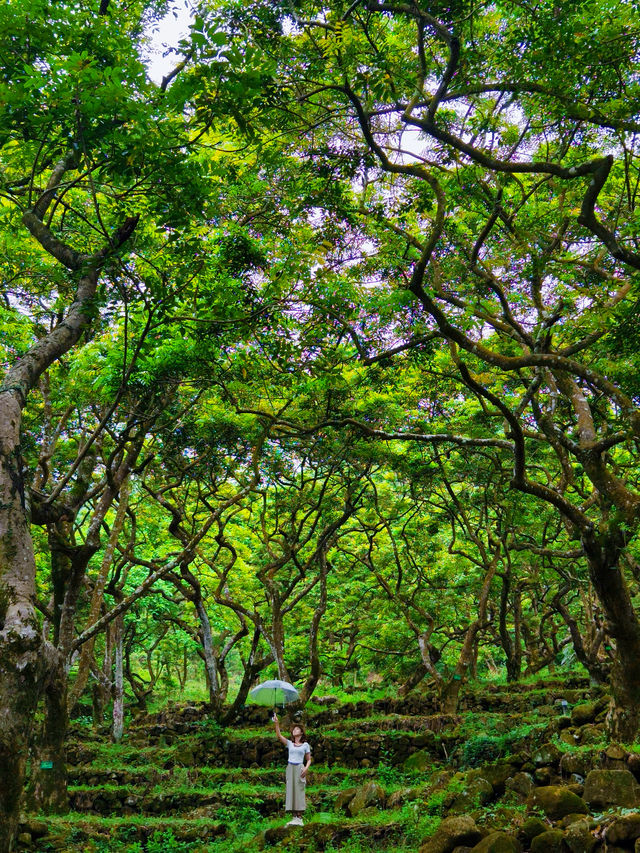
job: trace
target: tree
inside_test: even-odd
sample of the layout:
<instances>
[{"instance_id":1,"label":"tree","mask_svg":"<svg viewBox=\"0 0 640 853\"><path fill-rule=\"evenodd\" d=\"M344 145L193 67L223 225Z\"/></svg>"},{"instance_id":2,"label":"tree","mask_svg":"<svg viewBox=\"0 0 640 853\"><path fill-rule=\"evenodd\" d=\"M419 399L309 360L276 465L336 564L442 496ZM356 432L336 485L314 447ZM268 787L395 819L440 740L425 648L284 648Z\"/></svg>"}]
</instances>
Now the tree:
<instances>
[{"instance_id":1,"label":"tree","mask_svg":"<svg viewBox=\"0 0 640 853\"><path fill-rule=\"evenodd\" d=\"M640 626L625 575L630 543L638 531L640 500L636 483L635 447L640 421L629 360L617 360L632 306L640 260L636 246L637 121L638 89L634 67L638 38L630 26L633 4L616 3L604 22L599 5L540 4L534 10L509 2L464 12L457 6L368 1L326 8L314 3L297 5L294 24L278 44L286 109L269 112L311 170L355 162L342 194L352 198L348 231L356 232L349 245L369 245L368 258L355 263L338 244L314 284L300 289L298 298L334 320L364 363L370 363L384 330L367 307L373 301L353 281L367 270L385 280L378 300L387 290L387 341L395 335L394 354L414 348L429 357L434 335L447 343L448 370L469 396L479 401L487 419L472 432L433 438L438 442L481 444L489 440L512 451L512 487L554 509L583 551L616 649L608 725L611 736L632 741L640 719ZM316 228L321 234L331 215L345 216L344 205L335 209L332 196L323 207L327 216ZM539 460L547 445L554 449L554 467L541 473ZM266 115L248 105L243 119L259 128ZM386 425L360 421L364 433ZM410 318L411 332L401 332L403 317Z\"/></svg>"},{"instance_id":2,"label":"tree","mask_svg":"<svg viewBox=\"0 0 640 853\"><path fill-rule=\"evenodd\" d=\"M0 385L0 664L0 852L13 849L31 724L40 694L52 673L64 666L62 654L42 635L36 609L36 565L31 528L32 520L50 527L62 576L77 557L73 584L63 592L76 594L90 558L100 546L101 524L127 473L121 465L102 495L104 502L88 541L69 555L66 542L78 507L71 494L82 478L82 469L116 409L106 412L95 435L50 491L39 494L36 471L23 468L24 418L30 418L35 392L49 381L47 374L66 354L83 349L94 327L124 324L124 344L115 359L118 365L116 401L129 386L129 369L142 352L126 340L130 308L168 319L180 294L195 280L202 265L195 248L221 235L209 226L224 219L219 193L211 193L206 211L202 189L214 174L226 183L225 171L211 159L207 175L196 152L211 141L200 131L192 133L193 112L184 109L186 92L168 85L180 75L180 67L159 86L149 81L139 52L145 25L163 10L164 3L135 2L121 8L108 2L82 7L35 2L26 10L19 4L7 4L0 13L2 66L0 70L0 161L3 205L0 214L8 236L2 246L3 327L13 333ZM65 618L64 633L68 641L72 621Z\"/></svg>"}]
</instances>

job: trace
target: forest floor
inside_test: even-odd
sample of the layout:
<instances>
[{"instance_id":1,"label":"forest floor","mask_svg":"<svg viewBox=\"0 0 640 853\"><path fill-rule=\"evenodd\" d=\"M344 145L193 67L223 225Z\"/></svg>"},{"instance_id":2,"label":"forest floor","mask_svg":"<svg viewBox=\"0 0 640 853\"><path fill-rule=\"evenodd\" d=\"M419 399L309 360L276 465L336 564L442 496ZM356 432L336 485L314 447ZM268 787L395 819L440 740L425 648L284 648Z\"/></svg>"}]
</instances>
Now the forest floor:
<instances>
[{"instance_id":1,"label":"forest floor","mask_svg":"<svg viewBox=\"0 0 640 853\"><path fill-rule=\"evenodd\" d=\"M429 699L313 705L302 715L314 756L309 782L304 827L287 827L283 810L285 753L276 740L265 709L248 709L244 722L224 730L208 719L204 704L172 705L162 712L138 718L119 745L85 725L74 724L68 750L70 769L70 813L57 816L23 815L19 850L148 853L246 853L255 850L344 850L356 853L375 847L386 851L436 853L517 853L592 853L602 848L612 853L640 848L640 750L605 743L602 723L607 698L578 677L493 689L468 689L455 718L435 714Z\"/></svg>"}]
</instances>

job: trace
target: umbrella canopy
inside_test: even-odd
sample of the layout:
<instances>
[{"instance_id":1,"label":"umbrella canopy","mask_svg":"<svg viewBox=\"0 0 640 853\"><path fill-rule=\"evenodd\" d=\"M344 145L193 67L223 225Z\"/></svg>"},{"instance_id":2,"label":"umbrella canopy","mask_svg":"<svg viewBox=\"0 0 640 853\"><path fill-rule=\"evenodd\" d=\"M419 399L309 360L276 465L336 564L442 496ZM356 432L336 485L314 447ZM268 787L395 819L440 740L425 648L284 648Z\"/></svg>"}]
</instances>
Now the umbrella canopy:
<instances>
[{"instance_id":1,"label":"umbrella canopy","mask_svg":"<svg viewBox=\"0 0 640 853\"><path fill-rule=\"evenodd\" d=\"M295 687L287 682L279 680L267 680L251 690L249 696L256 704L273 707L293 702L300 697Z\"/></svg>"}]
</instances>

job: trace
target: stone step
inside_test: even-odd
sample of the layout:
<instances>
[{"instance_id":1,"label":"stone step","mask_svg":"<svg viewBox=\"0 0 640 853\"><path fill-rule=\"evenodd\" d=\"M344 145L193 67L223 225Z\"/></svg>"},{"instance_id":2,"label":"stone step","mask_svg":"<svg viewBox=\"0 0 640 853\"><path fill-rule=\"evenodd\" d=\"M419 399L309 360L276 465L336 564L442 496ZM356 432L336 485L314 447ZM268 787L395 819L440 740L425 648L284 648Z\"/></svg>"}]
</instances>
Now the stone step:
<instances>
[{"instance_id":1,"label":"stone step","mask_svg":"<svg viewBox=\"0 0 640 853\"><path fill-rule=\"evenodd\" d=\"M57 817L32 819L20 825L21 833L28 833L33 827L37 830L28 843L22 834L18 849L41 853L59 850L63 853L83 853L96 848L118 850L137 842L144 845L152 841L156 850L164 844L169 851L176 843L193 845L193 851L205 849L210 853L261 849L265 847L275 849L318 850L330 845L337 846L348 839L357 836L381 849L392 850L402 839L407 830L407 821L398 818L398 813L379 813L373 818L349 818L321 812L307 814L304 827L286 827L284 817L272 821L251 840L235 844L235 828L227 823L214 821L205 813L187 817L121 816L88 816L73 814Z\"/></svg>"},{"instance_id":2,"label":"stone step","mask_svg":"<svg viewBox=\"0 0 640 853\"><path fill-rule=\"evenodd\" d=\"M67 751L69 764L76 768L85 767L93 771L112 771L122 768L141 772L138 768L153 765L163 771L184 768L225 768L252 769L281 767L286 758L286 752L271 733L230 731L226 737L166 735L153 745L136 745L126 736L121 744L95 743L69 744ZM326 731L309 733L315 764L367 770L382 765L402 766L408 758L420 751L427 763L436 767L450 764L452 755L458 754L470 737L478 738L466 720L461 725L436 735L431 729L423 729L416 732L390 729L385 732L366 732ZM504 747L526 749L551 738L559 729L556 719L537 719L523 727L521 737L518 732L524 721L519 715L505 715L491 723L483 718L487 731L500 731Z\"/></svg>"},{"instance_id":3,"label":"stone step","mask_svg":"<svg viewBox=\"0 0 640 853\"><path fill-rule=\"evenodd\" d=\"M222 849L228 844L229 826L223 822L215 822L206 817L188 818L181 817L125 816L100 817L72 814L61 816L26 818L20 825L21 838L17 849L46 853L57 850L63 853L80 853L96 849L121 850L136 842L145 843L153 839L157 850L165 840L167 850L171 849L172 839L179 842L212 845L219 841ZM30 836L31 841L26 840L26 835Z\"/></svg>"},{"instance_id":4,"label":"stone step","mask_svg":"<svg viewBox=\"0 0 640 853\"><path fill-rule=\"evenodd\" d=\"M226 784L215 788L166 789L160 786L145 790L128 786L75 787L69 788L69 804L73 811L87 814L104 815L154 815L185 816L196 811L201 815L205 815L215 821L220 810L228 811L230 806L236 809L252 809L258 814L266 817L278 814L284 810L284 780L281 784L270 788L254 786ZM315 809L332 810L340 788L323 786L314 783L310 793Z\"/></svg>"},{"instance_id":5,"label":"stone step","mask_svg":"<svg viewBox=\"0 0 640 853\"><path fill-rule=\"evenodd\" d=\"M369 821L365 819L325 820L312 819L305 821L304 827L290 827L286 825L268 828L262 832L254 839L253 846L259 849L281 849L301 851L308 850L312 851L321 850L330 845L332 849L340 847L342 843L356 836L377 849L390 850L402 840L407 831L407 822L393 817L388 817L381 813L375 821ZM403 844L402 849L407 849Z\"/></svg>"},{"instance_id":6,"label":"stone step","mask_svg":"<svg viewBox=\"0 0 640 853\"><path fill-rule=\"evenodd\" d=\"M451 731L464 718L460 715L378 715L368 718L343 718L336 715L325 723L314 719L302 721L307 731L331 734L361 734L375 732L396 731L419 732L428 730L437 734ZM201 721L184 721L179 720L166 723L157 723L147 726L131 726L125 733L128 742L143 744L165 742L175 742L177 738L193 737L209 740L224 738L234 740L246 740L252 737L275 737L271 721L262 721L261 724L241 727L233 726L223 729L208 725ZM69 738L70 743L85 743L88 736L95 742L110 743L110 737L105 734L95 736L86 730L74 729ZM293 723L286 719L281 721L281 729L285 735Z\"/></svg>"},{"instance_id":7,"label":"stone step","mask_svg":"<svg viewBox=\"0 0 640 853\"><path fill-rule=\"evenodd\" d=\"M270 725L257 728L229 728L225 730L191 721L167 725L156 724L149 728L131 728L126 732L120 748L124 763L150 763L152 753L154 762L182 764L189 766L206 762L206 755L213 755L215 761L230 765L248 766L263 763L263 755L270 755L269 761L276 760L280 750ZM436 761L448 756L459 743L467 740L476 731L477 711L453 717L438 715L410 717L391 715L361 720L334 720L330 726L316 726L314 721L306 727L318 759L341 762L340 754L346 742L348 752L351 742L359 749L358 759L368 759L376 764L381 739L387 743L395 764L402 759L395 754L402 751L402 734L407 736L405 747L428 749ZM532 725L552 724L563 714L562 706L542 705L526 714L482 712L486 731L507 733L525 723ZM113 756L114 746L106 736L93 737L86 729L80 739L77 734L68 740L69 763L77 765L95 761L103 752ZM373 755L366 748L362 754L363 738L374 744ZM242 757L247 753L251 754L249 760ZM360 762L356 761L349 766L358 766Z\"/></svg>"},{"instance_id":8,"label":"stone step","mask_svg":"<svg viewBox=\"0 0 640 853\"><path fill-rule=\"evenodd\" d=\"M285 770L284 765L272 768L219 768L213 767L173 768L169 770L161 770L153 765L141 767L98 768L89 766L68 768L68 785L91 787L106 785L125 786L133 786L165 784L190 784L196 786L212 786L230 783L244 783L249 782L264 786L281 783ZM376 768L362 769L329 768L313 763L312 768L313 779L320 784L328 785L333 784L338 785L347 780L364 780L375 777L377 773Z\"/></svg>"},{"instance_id":9,"label":"stone step","mask_svg":"<svg viewBox=\"0 0 640 853\"><path fill-rule=\"evenodd\" d=\"M212 739L206 738L187 738L176 735L166 736L146 747L131 745L127 738L116 750L112 744L70 743L67 748L68 764L76 766L94 763L100 766L112 766L119 764L135 766L154 764L165 769L179 766L258 767L281 766L286 755L285 751L272 734L255 735L247 738L229 737ZM390 731L380 734L315 733L311 737L314 761L331 766L336 764L350 768L377 766L380 762L398 765L416 751L427 749L435 762L446 760L450 750L441 748L441 737L428 730L419 732Z\"/></svg>"},{"instance_id":10,"label":"stone step","mask_svg":"<svg viewBox=\"0 0 640 853\"><path fill-rule=\"evenodd\" d=\"M335 715L325 723L315 718L302 721L308 732L317 731L331 733L361 733L380 732L392 730L415 732L428 730L437 733L449 731L461 722L462 715L409 715L389 714L357 719ZM230 727L214 731L201 722L195 721L177 721L141 727L133 726L126 732L130 740L141 742L156 742L161 739L191 736L236 738L245 740L253 736L269 736L274 738L272 721L268 720L259 726ZM291 725L295 724L285 718L281 723L281 729L285 735Z\"/></svg>"},{"instance_id":11,"label":"stone step","mask_svg":"<svg viewBox=\"0 0 640 853\"><path fill-rule=\"evenodd\" d=\"M499 684L474 684L465 687L460 703L460 711L471 710L501 711L508 707L517 712L565 698L569 704L575 704L591 696L589 679L579 675L529 683ZM317 697L308 704L303 713L307 724L326 725L336 718L362 719L376 715L398 714L404 716L430 716L438 714L437 698L433 692L423 695L416 694L408 697L384 698L368 701L333 702L333 696ZM210 715L209 705L205 702L182 703L173 701L161 712L139 715L133 726L142 728L158 725L175 725L186 722L209 721ZM270 711L260 706L248 705L241 709L234 726L255 726L269 721Z\"/></svg>"},{"instance_id":12,"label":"stone step","mask_svg":"<svg viewBox=\"0 0 640 853\"><path fill-rule=\"evenodd\" d=\"M456 715L428 714L377 714L367 718L342 717L336 710L326 722L315 717L303 720L307 731L329 735L342 734L359 734L392 731L421 732L428 731L445 736L453 731L460 722L475 717L476 711L466 711ZM245 740L255 737L274 737L271 720L260 720L260 725L220 727L205 720L192 720L172 719L168 722L148 724L144 726L133 724L125 732L125 743L142 745L174 742L179 739L193 737L203 740L214 741L223 738L230 740ZM543 716L559 716L564 712L557 697L546 695L537 698L525 712L512 708L508 703L499 711L482 711L488 727L505 718L537 718L543 710ZM80 747L87 744L87 739L96 744L111 744L110 734L105 731L97 733L85 726L75 726L70 731L68 741L70 745ZM281 721L281 728L284 734L293 723L286 718ZM555 702L555 706L544 703Z\"/></svg>"}]
</instances>

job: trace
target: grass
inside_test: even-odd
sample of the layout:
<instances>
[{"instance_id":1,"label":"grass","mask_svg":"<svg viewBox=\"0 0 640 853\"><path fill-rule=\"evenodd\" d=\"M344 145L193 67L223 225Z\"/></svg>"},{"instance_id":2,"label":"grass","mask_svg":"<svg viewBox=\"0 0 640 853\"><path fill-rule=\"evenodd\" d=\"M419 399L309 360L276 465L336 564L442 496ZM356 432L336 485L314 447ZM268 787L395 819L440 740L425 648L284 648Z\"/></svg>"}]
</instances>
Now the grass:
<instances>
[{"instance_id":1,"label":"grass","mask_svg":"<svg viewBox=\"0 0 640 853\"><path fill-rule=\"evenodd\" d=\"M105 853L114 849L126 853L157 853L161 850L171 853L227 853L245 851L257 835L262 831L283 825L283 817L266 820L256 811L246 807L229 806L218 809L215 816L216 821L233 824L233 831L225 838L205 840L212 825L211 819L154 818L134 816L128 818L83 816L51 819L52 837L50 849L80 850L84 853ZM374 815L368 815L365 821L310 808L307 813L306 823L334 827L338 830L348 828L350 838L339 849L358 849L351 847L360 834L371 846L370 832L380 830L396 837L401 836L403 842L418 841L435 828L439 821L430 816L420 815L420 810L408 805L397 811L381 811ZM193 836L201 833L201 839L184 840L181 836L187 827ZM59 847L63 838L76 847ZM384 847L389 850L406 848L404 842L402 847ZM47 851L47 844L39 846L39 850Z\"/></svg>"}]
</instances>

